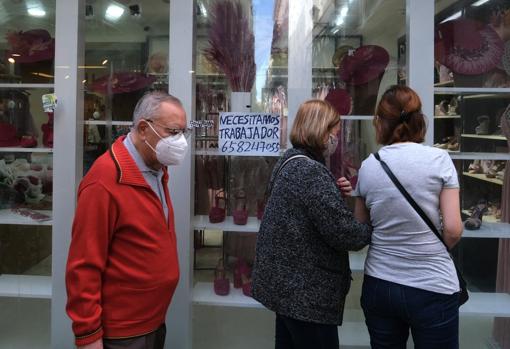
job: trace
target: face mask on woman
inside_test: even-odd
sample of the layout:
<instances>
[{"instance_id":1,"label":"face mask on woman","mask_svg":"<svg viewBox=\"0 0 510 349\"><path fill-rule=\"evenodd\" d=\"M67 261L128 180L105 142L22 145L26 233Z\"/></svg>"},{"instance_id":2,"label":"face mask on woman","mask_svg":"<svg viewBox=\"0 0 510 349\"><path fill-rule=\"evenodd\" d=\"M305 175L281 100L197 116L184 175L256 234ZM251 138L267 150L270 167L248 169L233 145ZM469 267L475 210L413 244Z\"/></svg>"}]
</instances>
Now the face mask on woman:
<instances>
[{"instance_id":1,"label":"face mask on woman","mask_svg":"<svg viewBox=\"0 0 510 349\"><path fill-rule=\"evenodd\" d=\"M327 146L326 150L324 152L324 156L326 157L330 156L336 151L339 141L338 137L332 134L330 134L328 139Z\"/></svg>"},{"instance_id":2,"label":"face mask on woman","mask_svg":"<svg viewBox=\"0 0 510 349\"><path fill-rule=\"evenodd\" d=\"M159 134L152 126L150 122L147 122L151 129L160 139L156 145L155 150L145 139L145 143L156 153L156 157L160 164L164 166L179 165L185 156L188 145L185 136L181 133L163 138Z\"/></svg>"}]
</instances>

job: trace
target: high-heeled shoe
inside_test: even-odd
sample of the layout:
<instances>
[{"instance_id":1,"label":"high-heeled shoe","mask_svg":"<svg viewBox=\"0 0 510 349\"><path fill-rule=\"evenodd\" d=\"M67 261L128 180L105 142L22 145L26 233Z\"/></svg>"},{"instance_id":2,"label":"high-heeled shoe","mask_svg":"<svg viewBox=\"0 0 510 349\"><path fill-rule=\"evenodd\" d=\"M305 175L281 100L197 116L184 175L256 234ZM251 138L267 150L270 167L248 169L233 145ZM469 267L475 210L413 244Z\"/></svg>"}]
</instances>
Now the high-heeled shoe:
<instances>
[{"instance_id":1,"label":"high-heeled shoe","mask_svg":"<svg viewBox=\"0 0 510 349\"><path fill-rule=\"evenodd\" d=\"M480 164L480 160L476 159L478 160L474 160L473 163L470 164L468 168L468 173L472 174L483 173L483 172L482 168Z\"/></svg>"},{"instance_id":2,"label":"high-heeled shoe","mask_svg":"<svg viewBox=\"0 0 510 349\"><path fill-rule=\"evenodd\" d=\"M224 191L219 191L215 196L215 205L210 209L209 214L209 221L212 223L219 223L224 221L225 220L226 212L226 199L224 195Z\"/></svg>"},{"instance_id":3,"label":"high-heeled shoe","mask_svg":"<svg viewBox=\"0 0 510 349\"><path fill-rule=\"evenodd\" d=\"M235 198L235 204L234 202L235 207L232 213L233 217L233 220L234 224L239 225L245 225L247 224L248 216L248 212L246 206L247 199L244 191L242 190L241 190L236 193Z\"/></svg>"},{"instance_id":4,"label":"high-heeled shoe","mask_svg":"<svg viewBox=\"0 0 510 349\"><path fill-rule=\"evenodd\" d=\"M480 229L482 222L483 215L488 211L488 206L486 200L480 200L474 208L471 215L464 223L465 228L468 230L476 230Z\"/></svg>"},{"instance_id":5,"label":"high-heeled shoe","mask_svg":"<svg viewBox=\"0 0 510 349\"><path fill-rule=\"evenodd\" d=\"M489 126L490 120L488 116L486 115L482 115L477 117L477 122L478 120L479 125L475 127L475 133L478 135L488 135L489 133Z\"/></svg>"},{"instance_id":6,"label":"high-heeled shoe","mask_svg":"<svg viewBox=\"0 0 510 349\"><path fill-rule=\"evenodd\" d=\"M214 288L215 295L216 294L221 296L225 296L229 294L230 290L230 285L229 280L226 276L223 260L224 259L219 259L217 265L215 269Z\"/></svg>"}]
</instances>

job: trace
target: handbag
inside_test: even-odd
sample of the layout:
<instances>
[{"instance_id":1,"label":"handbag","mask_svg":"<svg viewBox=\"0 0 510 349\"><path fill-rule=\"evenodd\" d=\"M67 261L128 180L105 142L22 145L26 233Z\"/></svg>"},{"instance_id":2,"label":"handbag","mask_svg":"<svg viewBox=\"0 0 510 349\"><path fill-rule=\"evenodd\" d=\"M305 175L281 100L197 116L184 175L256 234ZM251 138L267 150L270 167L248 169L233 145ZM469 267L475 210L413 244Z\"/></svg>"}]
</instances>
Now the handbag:
<instances>
[{"instance_id":1,"label":"handbag","mask_svg":"<svg viewBox=\"0 0 510 349\"><path fill-rule=\"evenodd\" d=\"M437 237L443 244L448 252L450 254L450 250L444 241L441 234L440 234L435 226L429 218L421 208L410 195L395 176L391 170L388 166L380 157L378 153L375 153L374 156L380 163L382 167L392 181L409 203ZM467 285L462 275L455 262L452 258L456 271L458 279L460 289L459 294L459 306L467 302L469 298L468 290L467 289Z\"/></svg>"}]
</instances>

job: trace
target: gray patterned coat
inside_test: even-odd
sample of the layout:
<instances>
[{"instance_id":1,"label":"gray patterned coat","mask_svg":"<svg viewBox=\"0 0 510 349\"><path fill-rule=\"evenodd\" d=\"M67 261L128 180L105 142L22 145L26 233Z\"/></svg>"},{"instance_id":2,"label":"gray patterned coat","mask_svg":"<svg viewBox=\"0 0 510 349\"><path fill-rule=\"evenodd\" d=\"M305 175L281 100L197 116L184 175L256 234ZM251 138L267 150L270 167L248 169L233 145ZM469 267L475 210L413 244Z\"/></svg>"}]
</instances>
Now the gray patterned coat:
<instances>
[{"instance_id":1,"label":"gray patterned coat","mask_svg":"<svg viewBox=\"0 0 510 349\"><path fill-rule=\"evenodd\" d=\"M274 182L273 190L267 204L257 239L255 265L254 263L252 289L253 297L269 309L279 314L295 319L315 323L341 325L345 298L350 287L351 275L347 250L360 250L370 242L371 232L370 226L356 221L352 213L345 204L330 172L320 159L303 149L294 148L287 151L275 166L270 182ZM275 179L275 172L286 159L297 154L306 154L309 158L298 158L289 161Z\"/></svg>"}]
</instances>

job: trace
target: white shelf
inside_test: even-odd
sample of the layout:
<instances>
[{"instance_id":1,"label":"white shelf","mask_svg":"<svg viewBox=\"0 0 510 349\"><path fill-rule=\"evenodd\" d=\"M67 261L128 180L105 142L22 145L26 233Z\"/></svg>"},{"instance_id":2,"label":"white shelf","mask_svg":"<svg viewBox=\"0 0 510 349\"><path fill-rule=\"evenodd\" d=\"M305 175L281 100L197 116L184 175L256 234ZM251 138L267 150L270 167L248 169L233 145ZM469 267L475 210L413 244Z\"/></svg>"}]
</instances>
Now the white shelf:
<instances>
[{"instance_id":1,"label":"white shelf","mask_svg":"<svg viewBox=\"0 0 510 349\"><path fill-rule=\"evenodd\" d=\"M374 116L372 115L342 115L341 118L341 120L362 120L360 121L367 120L373 120Z\"/></svg>"},{"instance_id":2,"label":"white shelf","mask_svg":"<svg viewBox=\"0 0 510 349\"><path fill-rule=\"evenodd\" d=\"M52 220L42 221L40 222L13 212L9 209L0 209L0 224L9 225L35 225L52 226ZM52 215L52 211L46 210L37 210L35 211L47 215L51 217Z\"/></svg>"},{"instance_id":3,"label":"white shelf","mask_svg":"<svg viewBox=\"0 0 510 349\"><path fill-rule=\"evenodd\" d=\"M54 84L43 84L31 83L33 84L27 83L0 83L0 88L21 89L35 89L39 88L44 89L52 89L54 88Z\"/></svg>"},{"instance_id":4,"label":"white shelf","mask_svg":"<svg viewBox=\"0 0 510 349\"><path fill-rule=\"evenodd\" d=\"M460 119L461 117L461 115L436 115L435 114L434 119Z\"/></svg>"},{"instance_id":5,"label":"white shelf","mask_svg":"<svg viewBox=\"0 0 510 349\"><path fill-rule=\"evenodd\" d=\"M498 140L505 141L507 140L506 137L498 135L487 135L469 134L461 134L461 137L468 138L486 139L493 140Z\"/></svg>"},{"instance_id":6,"label":"white shelf","mask_svg":"<svg viewBox=\"0 0 510 349\"><path fill-rule=\"evenodd\" d=\"M2 274L0 277L0 297L10 297L33 298L37 298L50 299L52 294L52 285L50 276L40 276L22 275Z\"/></svg>"},{"instance_id":7,"label":"white shelf","mask_svg":"<svg viewBox=\"0 0 510 349\"><path fill-rule=\"evenodd\" d=\"M460 307L459 311L461 315L473 315L493 317L510 317L510 294L502 293L485 293L469 292L470 299L464 305Z\"/></svg>"},{"instance_id":8,"label":"white shelf","mask_svg":"<svg viewBox=\"0 0 510 349\"><path fill-rule=\"evenodd\" d=\"M483 222L492 223L499 223L501 222L499 218L498 220L494 215L484 215L483 218ZM470 210L462 210L462 213L468 216L468 217L472 215L471 214Z\"/></svg>"},{"instance_id":9,"label":"white shelf","mask_svg":"<svg viewBox=\"0 0 510 349\"><path fill-rule=\"evenodd\" d=\"M454 85L454 81L452 80L448 81L447 81L439 83L435 83L434 86L435 87L453 87Z\"/></svg>"},{"instance_id":10,"label":"white shelf","mask_svg":"<svg viewBox=\"0 0 510 349\"><path fill-rule=\"evenodd\" d=\"M259 232L260 222L256 217L248 217L248 221L246 225L237 225L233 223L233 217L228 215L223 222L219 223L209 223L209 217L205 215L194 216L193 222L193 226L195 230L205 230L203 229L212 230L232 231L239 232Z\"/></svg>"},{"instance_id":11,"label":"white shelf","mask_svg":"<svg viewBox=\"0 0 510 349\"><path fill-rule=\"evenodd\" d=\"M87 125L105 125L110 124L114 126L133 126L133 122L131 121L112 121L108 122L105 120L85 120L84 124Z\"/></svg>"},{"instance_id":12,"label":"white shelf","mask_svg":"<svg viewBox=\"0 0 510 349\"><path fill-rule=\"evenodd\" d=\"M434 87L434 93L441 94L469 94L467 93L475 94L479 94L479 98L483 93L483 96L493 96L487 94L506 94L504 93L510 94L510 88L485 88L479 87L481 88L475 87L476 88L468 87Z\"/></svg>"},{"instance_id":13,"label":"white shelf","mask_svg":"<svg viewBox=\"0 0 510 349\"><path fill-rule=\"evenodd\" d=\"M481 174L475 173L474 174L466 172L463 172L463 175L469 177L478 179L484 181L503 186L503 181L499 179L493 178L487 178L485 174Z\"/></svg>"},{"instance_id":14,"label":"white shelf","mask_svg":"<svg viewBox=\"0 0 510 349\"><path fill-rule=\"evenodd\" d=\"M508 223L495 222L485 221L486 217L484 216L482 219L482 224L478 230L469 230L465 228L462 235L463 238L506 238L506 239L510 238L510 224Z\"/></svg>"},{"instance_id":15,"label":"white shelf","mask_svg":"<svg viewBox=\"0 0 510 349\"><path fill-rule=\"evenodd\" d=\"M510 161L510 154L506 153L488 153L466 152L458 152L460 153L451 154L451 158L453 159L460 160L505 160Z\"/></svg>"},{"instance_id":16,"label":"white shelf","mask_svg":"<svg viewBox=\"0 0 510 349\"><path fill-rule=\"evenodd\" d=\"M53 148L48 148L36 147L32 148L16 147L0 147L0 152L6 152L27 153L51 153L53 152Z\"/></svg>"},{"instance_id":17,"label":"white shelf","mask_svg":"<svg viewBox=\"0 0 510 349\"><path fill-rule=\"evenodd\" d=\"M204 305L232 307L255 308L264 308L261 304L252 298L244 295L241 288L235 289L231 283L229 295L223 296L219 296L214 293L213 283L203 282L198 282L194 287L192 300L194 304Z\"/></svg>"}]
</instances>

